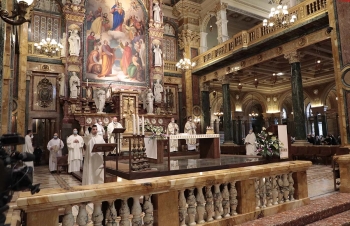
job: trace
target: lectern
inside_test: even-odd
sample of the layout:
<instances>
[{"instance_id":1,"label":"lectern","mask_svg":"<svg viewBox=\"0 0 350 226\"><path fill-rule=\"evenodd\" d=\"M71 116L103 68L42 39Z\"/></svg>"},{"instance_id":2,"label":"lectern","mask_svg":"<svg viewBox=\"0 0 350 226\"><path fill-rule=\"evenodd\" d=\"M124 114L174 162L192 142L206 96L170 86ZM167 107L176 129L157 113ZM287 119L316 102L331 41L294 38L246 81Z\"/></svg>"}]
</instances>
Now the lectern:
<instances>
[{"instance_id":1,"label":"lectern","mask_svg":"<svg viewBox=\"0 0 350 226\"><path fill-rule=\"evenodd\" d=\"M104 152L103 159L103 169L107 168L106 167L105 165L106 161L106 154L104 153L108 152L112 152L117 146L117 144L113 143L115 144L94 144L92 151L92 153L100 152ZM107 180L105 180L106 178L106 172L104 172L104 182ZM100 166L102 164L101 162ZM97 162L96 164L98 164Z\"/></svg>"},{"instance_id":2,"label":"lectern","mask_svg":"<svg viewBox=\"0 0 350 226\"><path fill-rule=\"evenodd\" d=\"M126 129L124 128L115 128L112 132L114 135L115 133L115 141L117 145L117 150L118 154L119 154L121 146L120 144L121 142L120 143L121 137L120 139L120 134L125 132Z\"/></svg>"}]
</instances>

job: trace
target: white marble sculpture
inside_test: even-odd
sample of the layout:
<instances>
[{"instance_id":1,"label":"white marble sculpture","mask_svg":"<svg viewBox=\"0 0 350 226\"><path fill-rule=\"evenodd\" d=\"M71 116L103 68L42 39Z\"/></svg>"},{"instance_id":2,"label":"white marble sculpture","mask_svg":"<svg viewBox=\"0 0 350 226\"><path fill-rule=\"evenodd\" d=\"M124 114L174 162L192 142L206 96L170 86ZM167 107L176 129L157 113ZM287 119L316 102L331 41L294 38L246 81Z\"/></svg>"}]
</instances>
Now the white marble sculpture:
<instances>
[{"instance_id":1,"label":"white marble sculpture","mask_svg":"<svg viewBox=\"0 0 350 226\"><path fill-rule=\"evenodd\" d=\"M69 81L70 91L70 98L77 98L80 93L80 80L76 74L76 72L72 72L72 74Z\"/></svg>"},{"instance_id":2,"label":"white marble sculpture","mask_svg":"<svg viewBox=\"0 0 350 226\"><path fill-rule=\"evenodd\" d=\"M148 115L149 114L153 114L153 108L154 96L151 89L148 89L147 94L146 92L144 96L143 94L143 108L146 109Z\"/></svg>"},{"instance_id":3,"label":"white marble sculpture","mask_svg":"<svg viewBox=\"0 0 350 226\"><path fill-rule=\"evenodd\" d=\"M65 74L63 73L62 72L59 76L59 96L63 96L64 98L65 94Z\"/></svg>"},{"instance_id":4,"label":"white marble sculpture","mask_svg":"<svg viewBox=\"0 0 350 226\"><path fill-rule=\"evenodd\" d=\"M158 2L155 2L153 9L153 18L154 22L161 23L161 9Z\"/></svg>"},{"instance_id":5,"label":"white marble sculpture","mask_svg":"<svg viewBox=\"0 0 350 226\"><path fill-rule=\"evenodd\" d=\"M103 111L106 99L106 91L103 89L97 89L97 91L93 93L97 93L96 94L94 97L95 104L97 109L97 113L103 113Z\"/></svg>"},{"instance_id":6,"label":"white marble sculpture","mask_svg":"<svg viewBox=\"0 0 350 226\"><path fill-rule=\"evenodd\" d=\"M66 33L64 31L61 41L61 45L63 46L61 50L61 57L66 57L67 41Z\"/></svg>"},{"instance_id":7,"label":"white marble sculpture","mask_svg":"<svg viewBox=\"0 0 350 226\"><path fill-rule=\"evenodd\" d=\"M158 45L154 48L153 53L154 51L154 66L159 67L163 66L162 65L162 51L159 45Z\"/></svg>"},{"instance_id":8,"label":"white marble sculpture","mask_svg":"<svg viewBox=\"0 0 350 226\"><path fill-rule=\"evenodd\" d=\"M69 44L69 54L72 56L79 56L81 46L80 39L78 32L80 32L76 29L72 31L68 40Z\"/></svg>"},{"instance_id":9,"label":"white marble sculpture","mask_svg":"<svg viewBox=\"0 0 350 226\"><path fill-rule=\"evenodd\" d=\"M154 95L155 101L156 103L160 103L162 101L162 97L163 87L160 83L159 79L157 79L156 83L154 85Z\"/></svg>"}]
</instances>

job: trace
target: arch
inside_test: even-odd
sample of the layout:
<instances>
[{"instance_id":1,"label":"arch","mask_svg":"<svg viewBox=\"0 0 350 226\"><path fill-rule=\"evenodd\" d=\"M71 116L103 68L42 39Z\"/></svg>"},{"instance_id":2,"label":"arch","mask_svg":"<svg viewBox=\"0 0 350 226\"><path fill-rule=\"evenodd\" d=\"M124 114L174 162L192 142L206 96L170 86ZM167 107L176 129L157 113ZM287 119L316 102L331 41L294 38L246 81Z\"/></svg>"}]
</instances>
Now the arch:
<instances>
[{"instance_id":1,"label":"arch","mask_svg":"<svg viewBox=\"0 0 350 226\"><path fill-rule=\"evenodd\" d=\"M325 104L326 106L326 100L329 94L332 90L336 88L335 85L335 83L331 83L329 84L323 89L324 91L321 95L321 100L324 106Z\"/></svg>"},{"instance_id":2,"label":"arch","mask_svg":"<svg viewBox=\"0 0 350 226\"><path fill-rule=\"evenodd\" d=\"M206 30L206 28L210 19L214 16L216 19L216 14L213 12L208 12L203 19L201 24L200 27L200 32L205 32Z\"/></svg>"},{"instance_id":3,"label":"arch","mask_svg":"<svg viewBox=\"0 0 350 226\"><path fill-rule=\"evenodd\" d=\"M250 93L246 93L242 100L242 111L245 112L249 109L248 108L252 106L254 102L256 102L260 104L262 108L262 113L266 113L267 108L266 104L265 97L258 93L248 92ZM253 102L252 99L252 94L253 96Z\"/></svg>"},{"instance_id":4,"label":"arch","mask_svg":"<svg viewBox=\"0 0 350 226\"><path fill-rule=\"evenodd\" d=\"M213 120L214 115L214 111L215 112L219 111L221 107L223 104L223 96L221 92L217 92L216 90L216 96L215 98L212 94L213 92L209 93L210 97L209 99L211 108L210 111L210 113ZM231 111L234 111L235 107L235 103L234 103L232 94L230 94Z\"/></svg>"},{"instance_id":5,"label":"arch","mask_svg":"<svg viewBox=\"0 0 350 226\"><path fill-rule=\"evenodd\" d=\"M280 109L282 109L282 104L283 106L284 101L287 97L292 95L291 92L292 91L286 91L286 92L281 95L280 94L278 109L282 110ZM303 90L304 100L304 106L306 106L305 101L308 99L310 99L309 94L304 91Z\"/></svg>"}]
</instances>

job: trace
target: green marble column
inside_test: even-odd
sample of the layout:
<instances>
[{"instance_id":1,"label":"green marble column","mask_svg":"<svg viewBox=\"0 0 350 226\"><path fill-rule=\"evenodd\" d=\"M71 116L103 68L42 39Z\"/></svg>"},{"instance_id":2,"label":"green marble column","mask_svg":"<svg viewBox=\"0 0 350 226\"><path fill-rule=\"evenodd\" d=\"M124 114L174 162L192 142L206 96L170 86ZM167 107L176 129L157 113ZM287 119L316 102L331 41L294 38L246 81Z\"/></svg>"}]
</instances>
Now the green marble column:
<instances>
[{"instance_id":1,"label":"green marble column","mask_svg":"<svg viewBox=\"0 0 350 226\"><path fill-rule=\"evenodd\" d=\"M229 83L226 81L228 80L223 80L222 88L223 100L223 114L224 112L223 119L224 139L224 143L231 143L233 142L232 137L232 122L231 109L230 94Z\"/></svg>"},{"instance_id":2,"label":"green marble column","mask_svg":"<svg viewBox=\"0 0 350 226\"><path fill-rule=\"evenodd\" d=\"M233 142L236 144L238 144L237 133L238 129L237 131L237 124L236 120L232 120L232 128Z\"/></svg>"},{"instance_id":3,"label":"green marble column","mask_svg":"<svg viewBox=\"0 0 350 226\"><path fill-rule=\"evenodd\" d=\"M299 56L298 52L297 53L296 51L285 54L285 58L289 59L289 62L291 66L291 84L292 96L293 108L295 128L295 139L301 141L301 140L305 141L306 139L305 117L304 106L304 101L303 90L301 70Z\"/></svg>"},{"instance_id":4,"label":"green marble column","mask_svg":"<svg viewBox=\"0 0 350 226\"><path fill-rule=\"evenodd\" d=\"M318 120L318 116L316 116L318 115L314 116L314 122L313 120L314 128L314 132L315 136L319 136L320 134L319 133Z\"/></svg>"},{"instance_id":5,"label":"green marble column","mask_svg":"<svg viewBox=\"0 0 350 226\"><path fill-rule=\"evenodd\" d=\"M183 109L182 89L182 85L179 85L178 90L178 103L179 119L178 124L180 132L181 131L185 130L184 129L183 118L182 111L183 113L182 107Z\"/></svg>"},{"instance_id":6,"label":"green marble column","mask_svg":"<svg viewBox=\"0 0 350 226\"><path fill-rule=\"evenodd\" d=\"M206 133L206 129L209 125L210 127L210 102L209 95L209 91L205 86L201 92L202 109L203 117L203 128L202 126L203 133Z\"/></svg>"},{"instance_id":7,"label":"green marble column","mask_svg":"<svg viewBox=\"0 0 350 226\"><path fill-rule=\"evenodd\" d=\"M237 133L238 133L237 138L238 140L237 139L237 144L243 144L242 139L243 138L242 135L242 121L240 117L238 118L237 129Z\"/></svg>"},{"instance_id":8,"label":"green marble column","mask_svg":"<svg viewBox=\"0 0 350 226\"><path fill-rule=\"evenodd\" d=\"M322 129L323 134L325 137L328 133L328 130L327 119L326 115L321 115Z\"/></svg>"}]
</instances>

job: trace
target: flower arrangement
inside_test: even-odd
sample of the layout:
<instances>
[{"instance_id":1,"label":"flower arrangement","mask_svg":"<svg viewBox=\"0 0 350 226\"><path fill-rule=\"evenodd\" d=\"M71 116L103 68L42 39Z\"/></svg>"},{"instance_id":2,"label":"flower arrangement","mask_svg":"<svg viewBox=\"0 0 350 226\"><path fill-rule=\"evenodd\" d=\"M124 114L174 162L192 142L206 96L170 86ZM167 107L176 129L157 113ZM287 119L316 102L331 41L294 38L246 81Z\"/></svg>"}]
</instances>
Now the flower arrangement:
<instances>
[{"instance_id":1,"label":"flower arrangement","mask_svg":"<svg viewBox=\"0 0 350 226\"><path fill-rule=\"evenodd\" d=\"M145 127L145 131L147 132L151 132L152 134L150 138L151 139L165 139L167 138L167 134L165 133L164 132L163 127L161 126L155 126L149 123L150 122L145 122L144 127Z\"/></svg>"},{"instance_id":2,"label":"flower arrangement","mask_svg":"<svg viewBox=\"0 0 350 226\"><path fill-rule=\"evenodd\" d=\"M271 156L275 155L278 156L280 155L279 148L283 146L283 144L279 141L277 137L272 134L271 132L267 132L265 127L263 127L261 133L258 133L256 139L256 145L257 149L256 152L260 155L264 157Z\"/></svg>"}]
</instances>

